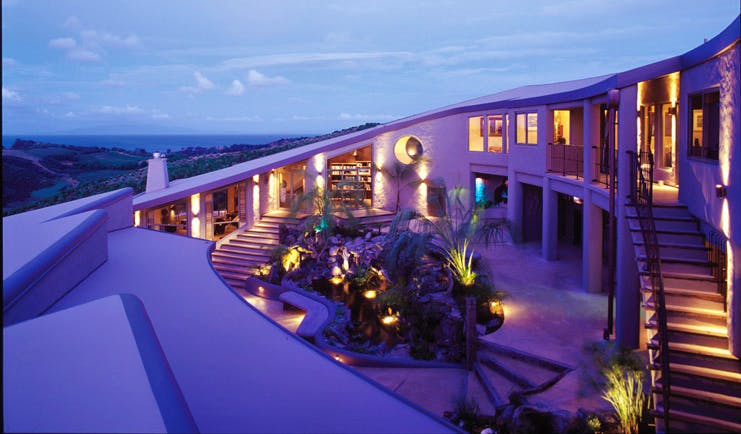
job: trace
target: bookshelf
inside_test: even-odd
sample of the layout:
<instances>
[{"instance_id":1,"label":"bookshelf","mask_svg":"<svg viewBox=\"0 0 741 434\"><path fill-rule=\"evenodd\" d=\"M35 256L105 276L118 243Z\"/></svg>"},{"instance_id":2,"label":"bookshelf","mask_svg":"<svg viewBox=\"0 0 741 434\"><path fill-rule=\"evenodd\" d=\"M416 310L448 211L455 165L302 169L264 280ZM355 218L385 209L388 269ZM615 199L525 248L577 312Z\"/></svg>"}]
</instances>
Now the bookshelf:
<instances>
[{"instance_id":1,"label":"bookshelf","mask_svg":"<svg viewBox=\"0 0 741 434\"><path fill-rule=\"evenodd\" d=\"M372 165L370 161L357 161L355 162L348 162L330 163L329 170L330 186L333 196L333 200L344 202L348 205L352 205L360 202L370 206L372 197Z\"/></svg>"}]
</instances>

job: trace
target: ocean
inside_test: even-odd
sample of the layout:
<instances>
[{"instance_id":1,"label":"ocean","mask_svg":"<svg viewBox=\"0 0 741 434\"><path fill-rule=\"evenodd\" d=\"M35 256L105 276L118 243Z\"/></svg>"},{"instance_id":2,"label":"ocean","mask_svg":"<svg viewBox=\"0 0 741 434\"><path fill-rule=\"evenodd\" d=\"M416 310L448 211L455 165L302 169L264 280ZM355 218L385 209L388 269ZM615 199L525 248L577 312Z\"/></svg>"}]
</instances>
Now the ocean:
<instances>
[{"instance_id":1,"label":"ocean","mask_svg":"<svg viewBox=\"0 0 741 434\"><path fill-rule=\"evenodd\" d=\"M2 135L2 148L9 148L18 138L40 142L67 145L111 148L116 147L128 150L132 150L142 148L151 152L157 151L164 152L178 151L190 147L206 147L229 146L236 144L244 144L255 145L269 143L282 138L294 138L303 136L289 134L279 135L220 134L165 134L161 135Z\"/></svg>"}]
</instances>

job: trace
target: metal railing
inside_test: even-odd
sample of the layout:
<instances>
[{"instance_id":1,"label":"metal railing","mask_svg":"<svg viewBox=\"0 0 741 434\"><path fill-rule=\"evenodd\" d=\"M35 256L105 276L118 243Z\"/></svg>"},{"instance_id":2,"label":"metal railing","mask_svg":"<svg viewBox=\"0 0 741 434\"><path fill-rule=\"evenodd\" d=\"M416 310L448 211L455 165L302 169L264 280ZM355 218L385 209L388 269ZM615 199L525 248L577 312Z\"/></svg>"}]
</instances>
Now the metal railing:
<instances>
[{"instance_id":1,"label":"metal railing","mask_svg":"<svg viewBox=\"0 0 741 434\"><path fill-rule=\"evenodd\" d=\"M563 176L574 176L578 179L584 179L584 160L583 151L584 147L580 145L572 145L548 143L547 150L547 171L553 173L561 174Z\"/></svg>"},{"instance_id":2,"label":"metal railing","mask_svg":"<svg viewBox=\"0 0 741 434\"><path fill-rule=\"evenodd\" d=\"M709 260L712 265L712 273L716 280L718 293L722 296L724 307L724 311L727 311L727 237L721 232L713 229L708 233L707 242L709 249Z\"/></svg>"},{"instance_id":3,"label":"metal railing","mask_svg":"<svg viewBox=\"0 0 741 434\"><path fill-rule=\"evenodd\" d=\"M595 182L603 185L608 188L610 187L609 166L609 154L604 152L604 148L596 146L592 146L592 160L594 169L592 182ZM615 159L616 167L618 162L617 151L615 151ZM614 182L617 184L617 177ZM617 174L617 166L615 172Z\"/></svg>"},{"instance_id":4,"label":"metal railing","mask_svg":"<svg viewBox=\"0 0 741 434\"><path fill-rule=\"evenodd\" d=\"M658 342L649 344L649 361L651 365L659 365L661 374L662 412L665 432L669 432L669 406L670 384L667 317L659 247L652 210L653 160L653 154L644 152L638 154L628 150L632 163L630 169L631 185L629 199L631 205L635 208L641 229L646 258L644 272L648 274L651 286L651 291L656 319ZM656 382L655 376L652 376L654 387Z\"/></svg>"}]
</instances>

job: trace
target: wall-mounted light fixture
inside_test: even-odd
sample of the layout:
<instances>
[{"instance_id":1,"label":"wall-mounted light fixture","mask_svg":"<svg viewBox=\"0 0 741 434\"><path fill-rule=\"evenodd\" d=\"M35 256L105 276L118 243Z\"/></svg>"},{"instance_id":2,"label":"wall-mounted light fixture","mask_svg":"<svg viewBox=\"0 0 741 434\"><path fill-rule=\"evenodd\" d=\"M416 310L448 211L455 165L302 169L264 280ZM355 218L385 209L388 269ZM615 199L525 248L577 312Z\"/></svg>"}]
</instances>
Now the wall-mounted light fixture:
<instances>
[{"instance_id":1,"label":"wall-mounted light fixture","mask_svg":"<svg viewBox=\"0 0 741 434\"><path fill-rule=\"evenodd\" d=\"M721 184L717 184L715 185L716 197L721 198L723 198L727 196L727 191L726 186L725 186Z\"/></svg>"},{"instance_id":2,"label":"wall-mounted light fixture","mask_svg":"<svg viewBox=\"0 0 741 434\"><path fill-rule=\"evenodd\" d=\"M676 105L672 105L667 109L667 113L671 115L676 115L677 113L677 109Z\"/></svg>"}]
</instances>

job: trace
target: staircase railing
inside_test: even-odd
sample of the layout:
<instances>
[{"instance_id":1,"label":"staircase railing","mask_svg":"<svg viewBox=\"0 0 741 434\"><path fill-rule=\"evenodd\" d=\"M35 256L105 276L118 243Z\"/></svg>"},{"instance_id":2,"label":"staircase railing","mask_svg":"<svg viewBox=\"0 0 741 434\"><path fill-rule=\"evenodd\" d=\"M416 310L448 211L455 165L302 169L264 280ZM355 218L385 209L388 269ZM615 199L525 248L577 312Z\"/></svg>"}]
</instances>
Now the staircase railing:
<instances>
[{"instance_id":1,"label":"staircase railing","mask_svg":"<svg viewBox=\"0 0 741 434\"><path fill-rule=\"evenodd\" d=\"M727 238L722 232L712 229L708 235L707 242L710 248L709 257L712 267L713 275L717 281L718 292L722 297L724 305L724 311L727 311Z\"/></svg>"},{"instance_id":2,"label":"staircase railing","mask_svg":"<svg viewBox=\"0 0 741 434\"><path fill-rule=\"evenodd\" d=\"M651 290L657 322L658 346L653 347L649 353L650 363L654 366L659 364L661 373L661 386L663 418L665 432L669 432L669 403L670 385L667 317L661 267L661 262L655 224L652 211L653 199L653 154L645 152L637 153L628 150L632 162L630 166L631 184L629 199L631 204L635 208L641 229L646 257L646 263L645 270L650 278ZM652 376L654 386L656 378Z\"/></svg>"}]
</instances>

